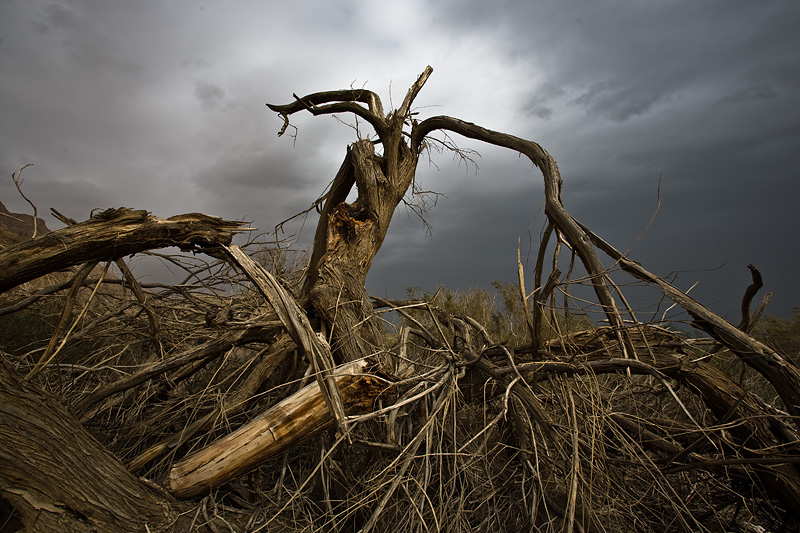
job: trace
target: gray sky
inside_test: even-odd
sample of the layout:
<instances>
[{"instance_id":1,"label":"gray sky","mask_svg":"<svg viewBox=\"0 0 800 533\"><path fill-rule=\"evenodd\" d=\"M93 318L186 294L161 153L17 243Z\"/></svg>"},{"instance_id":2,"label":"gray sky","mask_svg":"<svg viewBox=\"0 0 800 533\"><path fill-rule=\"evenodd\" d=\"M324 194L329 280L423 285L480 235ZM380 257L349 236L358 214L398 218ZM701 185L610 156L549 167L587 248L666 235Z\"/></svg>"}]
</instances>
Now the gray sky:
<instances>
[{"instance_id":1,"label":"gray sky","mask_svg":"<svg viewBox=\"0 0 800 533\"><path fill-rule=\"evenodd\" d=\"M161 217L192 211L250 221L263 231L310 205L330 182L356 132L331 117L294 116L298 139L276 137L282 122L263 104L291 102L293 94L364 86L382 96L386 107L399 104L409 86L428 63L436 69L416 102L421 117L446 114L539 142L557 159L564 181L564 204L571 214L620 249L628 249L645 229L661 195L660 214L628 254L659 275L680 271L676 282L707 305L735 322L741 296L749 281L748 262L759 267L774 298L770 313L784 316L800 303L795 207L800 179L800 3L790 0L559 1L403 0L392 2L306 1L90 0L3 0L0 4L0 171L0 198L11 211L30 211L13 187L10 174L26 162L24 190L44 214L51 206L76 219L86 219L92 209L122 206L146 209ZM419 185L444 194L426 218L435 229L430 236L416 217L401 206L368 280L368 288L376 294L402 297L406 286L487 286L494 279L515 279L517 238L521 238L525 256L543 227L541 175L513 153L455 138L460 147L479 150L478 171L439 153L420 164ZM306 242L317 220L309 218L304 227ZM46 214L51 229L61 225Z\"/></svg>"}]
</instances>

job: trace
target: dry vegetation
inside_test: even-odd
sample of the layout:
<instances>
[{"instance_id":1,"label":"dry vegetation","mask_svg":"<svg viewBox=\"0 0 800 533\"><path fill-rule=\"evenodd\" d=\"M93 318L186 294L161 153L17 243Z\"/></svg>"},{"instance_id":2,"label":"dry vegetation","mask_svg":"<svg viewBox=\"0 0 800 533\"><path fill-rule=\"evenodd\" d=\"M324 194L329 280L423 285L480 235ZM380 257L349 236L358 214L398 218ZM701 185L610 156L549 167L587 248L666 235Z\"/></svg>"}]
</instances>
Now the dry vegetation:
<instances>
[{"instance_id":1,"label":"dry vegetation","mask_svg":"<svg viewBox=\"0 0 800 533\"><path fill-rule=\"evenodd\" d=\"M175 284L139 284L122 259L98 266L96 261L13 288L0 296L2 377L11 392L35 390L64 404L90 434L171 509L171 522L148 530L250 531L549 531L736 532L796 531L800 494L797 386L796 345L786 345L798 322L769 320L759 332L775 349L751 338L763 309L749 316L750 301L761 283L756 269L744 302L745 318L737 329L631 261L583 227L586 242L612 259L615 280L627 275L658 288L689 313L694 326L710 334L693 337L676 331L669 322L640 320L607 269L577 275L576 257L586 252L555 222L544 233L535 271L527 276L520 265L520 285L496 284L495 292L442 290L433 295L411 290L406 301L369 298L370 318L379 324L380 337L355 339L382 348L348 357L349 338L363 331L359 322L345 330L315 307L306 264L319 262L277 244L253 241L241 251L228 240L203 249L211 255L159 256L183 274ZM213 449L215 443L253 425L276 436L242 471L198 485L182 485L181 465ZM276 418L261 426L264 414L295 400L302 390L311 390L321 404L322 422L279 436ZM24 507L18 463L26 452L0 451L0 492L12 505ZM601 281L614 292L614 306L573 297L581 285L597 292ZM366 366L340 379L334 369L363 362ZM41 526L20 508L21 518L32 532ZM608 318L605 326L588 320L600 310ZM316 115L323 99L307 97ZM348 302L335 302L334 310L346 313ZM0 409L0 427L13 415Z\"/></svg>"},{"instance_id":2,"label":"dry vegetation","mask_svg":"<svg viewBox=\"0 0 800 533\"><path fill-rule=\"evenodd\" d=\"M573 307L571 323L564 321L565 308L552 309L559 321L539 353L534 352L522 317L502 303L502 292L444 290L435 295L409 294L416 298L404 302L375 300L378 311L396 310L400 317L383 321L401 370L389 392L376 401L373 414L351 416L351 433L344 438L331 428L198 499L195 526L232 524L235 531L320 530L357 531L369 523L378 531L562 530L570 519L576 527L596 531L762 531L779 531L792 525L789 510L760 479L759 470L774 469L777 457L797 465L794 443L777 447L775 442L744 448L734 433L748 420L711 411L686 374L718 346L703 339L689 339L661 324L634 324L628 329L637 355L624 360L610 327L589 327L582 309ZM278 318L260 293L225 261L186 256L164 257L186 273L175 285L145 284L146 303L138 301L118 270L95 292L99 277L86 277L72 304L77 319L56 357L35 380L71 404L91 433L136 474L163 483L173 462L225 435L308 383L309 363L279 328L266 326L255 338L219 343L220 339L259 324L275 324ZM3 311L15 302L28 301L28 305L4 316L3 357L22 376L35 368L65 307L65 290L52 293L41 283L22 287L3 296ZM743 400L790 429L789 419L757 373L750 372L741 389ZM193 363L181 364L90 405L86 399L152 365L207 348ZM302 273L279 248L254 244L246 249L296 292ZM721 368L738 380L741 369L724 350L709 357ZM499 285L513 306L513 286Z\"/></svg>"}]
</instances>

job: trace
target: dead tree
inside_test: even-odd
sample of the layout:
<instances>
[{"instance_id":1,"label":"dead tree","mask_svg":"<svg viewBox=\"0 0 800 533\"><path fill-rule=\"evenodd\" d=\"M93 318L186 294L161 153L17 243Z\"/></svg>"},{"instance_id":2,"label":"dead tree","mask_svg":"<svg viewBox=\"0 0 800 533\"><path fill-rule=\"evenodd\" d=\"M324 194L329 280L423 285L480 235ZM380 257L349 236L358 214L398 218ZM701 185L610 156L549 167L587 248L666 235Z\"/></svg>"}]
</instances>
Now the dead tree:
<instances>
[{"instance_id":1,"label":"dead tree","mask_svg":"<svg viewBox=\"0 0 800 533\"><path fill-rule=\"evenodd\" d=\"M278 112L285 122L281 135L288 125L290 115L303 111L318 115L349 112L368 122L375 131L378 140L361 139L350 146L325 200L317 230L303 294L309 298L315 311L327 324L335 339L334 350L343 361L351 361L371 353L380 353L385 350L380 329L373 316L370 300L364 288L367 273L385 237L394 212L412 183L429 135L439 129L513 150L525 155L543 174L545 186L545 212L558 229L573 246L590 275L598 298L611 324L620 327L622 320L602 272L604 268L586 234L564 208L561 199L561 178L555 160L537 143L481 127L452 117L440 116L417 122L412 113L413 102L433 71L429 65L409 89L400 107L394 111L385 114L379 96L367 90L334 91L310 94L285 105L267 105L272 110ZM359 194L352 205L344 201L354 186ZM382 148L380 155L375 152L376 144Z\"/></svg>"},{"instance_id":2,"label":"dead tree","mask_svg":"<svg viewBox=\"0 0 800 533\"><path fill-rule=\"evenodd\" d=\"M385 113L379 97L366 89L324 92L298 97L288 105L267 105L284 119L280 135L289 127L289 117L299 111L316 115L351 113L368 122L374 130L378 139L361 138L351 145L324 201L300 301L308 303L322 330L332 339L330 348L339 363L349 363L369 357L381 358L387 354L385 339L364 285L367 273L384 240L394 212L411 185L420 158L432 133L441 130L514 150L528 157L543 175L545 188L545 210L553 231L572 249L584 266L623 358L637 360L639 356L612 293L611 283L596 250L606 253L637 277L657 284L665 294L698 318L710 333L755 368L760 368L775 386L791 413L797 413L800 372L790 363L737 330L686 295L626 259L575 220L566 210L561 201L562 182L556 162L541 146L536 143L450 117L440 116L417 122L412 111L412 104L433 70L428 66L411 87L397 110ZM308 325L298 326L293 319L283 318L288 329L297 331L306 330L306 341L295 339L324 378L333 372L333 363L319 354L327 352L327 347L318 345ZM327 388L320 377L319 384L331 414L328 420L344 421L342 403L335 386ZM785 488L776 489L780 496L793 505L800 505L800 478L795 473ZM182 464L172 471L174 490L190 493L198 489L184 489L181 471L186 467ZM286 298L265 290L264 295L278 308L286 306ZM213 477L195 479L194 484L224 480L229 477L214 470ZM540 331L532 332L535 347L543 345ZM277 423L268 417L258 422L261 428ZM345 202L354 186L358 195L353 203ZM238 472L240 461L251 462L240 456L229 473ZM704 394L711 408L718 409L719 402ZM262 454L267 452L259 448L245 453ZM779 475L765 474L768 483ZM555 284L549 279L543 290ZM713 389L697 385L697 391ZM280 449L276 442L268 446ZM214 459L205 454L206 462ZM488 366L485 373L493 376Z\"/></svg>"},{"instance_id":3,"label":"dead tree","mask_svg":"<svg viewBox=\"0 0 800 533\"><path fill-rule=\"evenodd\" d=\"M285 105L267 105L284 119L283 135L294 113L351 113L371 126L376 138L360 138L350 145L323 203L309 262L298 298L229 239L235 224L196 215L181 242L189 246L200 245L216 257L222 257L243 271L275 312L219 334L216 338L86 394L73 408L82 416L110 397L183 366L188 374L226 349L244 343L277 338L260 373L274 369L291 345L302 353L316 382L285 398L234 431L172 463L163 484L177 497L189 497L204 494L335 425L338 443L352 438L354 426L384 415L387 419L386 442L369 443L375 448L397 454L393 480L375 482L386 489L359 526L364 531L379 527L382 513L423 445L433 448L431 425L455 401L461 381L475 372L482 376L484 390L502 406L493 422L465 441L455 458L508 414L514 442L499 448L515 449L525 472L542 489L538 497L547 513L559 515L566 531L599 529L597 514L591 507L592 491L580 492L581 453L593 458L594 443L580 439L571 384L564 385L563 405L568 413L569 427L554 422L534 384L541 377L618 373L647 375L670 392L684 411L688 411L665 379L684 384L707 410L729 427L713 437L688 414L700 435L695 443L684 445L666 430L659 434L619 412L609 416L617 436L625 434L634 439L636 451L646 447L666 467L646 472L659 477L663 470L690 457L693 468L726 468L733 464L757 464L758 468L741 476L756 479L787 508L800 508L800 473L797 466L797 434L800 411L800 372L795 365L628 258L573 219L561 202L561 177L554 159L536 143L444 115L418 121L411 107L433 70L428 66L408 91L399 108L386 113L378 96L364 89L313 93ZM425 309L436 328L428 328L406 312L425 348L440 358L422 375L412 375L415 369L398 371L415 384L406 388L391 372L404 364L409 327L401 333L399 346L390 349L373 305L393 305L370 297L364 288L368 271L385 238L395 210L411 186L421 157L439 130L523 153L542 174L549 227L542 239L535 277L533 317L526 317L533 346L512 348L500 344L470 317L453 316L422 301L396 306ZM628 308L633 325L624 322L618 301L626 304L599 257L602 252L632 276L653 284L693 316L695 323L771 383L789 414L778 415L713 367L701 361L689 361L675 350L673 335L639 324ZM569 248L583 266L609 326L589 333L589 340L560 336L557 342L545 338L540 326L543 307L560 280L556 267L543 283L541 266L550 235ZM134 469L183 444L187 438L208 427L210 418L230 411L224 405L142 451L131 463ZM0 290L54 268L63 258L39 267L35 258L20 269L25 253L0 254L0 273L4 264L11 268L13 282L0 281ZM95 252L82 246L87 239L76 237L71 265L90 260L109 260L133 251L119 239ZM550 474L562 477L557 494L550 494L531 456L536 446L545 446L557 461ZM401 406L417 413L417 426L401 448L395 423ZM736 462L710 460L695 452L706 441L725 453L737 453ZM415 512L425 507L429 469L419 484ZM4 494L20 494L19 483L11 475L1 479ZM676 517L687 531L700 524L678 513ZM235 397L252 396L259 384L250 382ZM46 506L58 497L43 492ZM95 221L97 234L103 231L102 217ZM537 512L526 508L530 526ZM174 219L149 225L154 231ZM122 216L147 222L134 212ZM2 457L6 468L16 456ZM515 358L524 354L531 358L523 363ZM440 432L456 432L455 423ZM355 187L356 201L346 202ZM378 409L377 398L390 404ZM583 346L570 354L567 346Z\"/></svg>"},{"instance_id":4,"label":"dead tree","mask_svg":"<svg viewBox=\"0 0 800 533\"><path fill-rule=\"evenodd\" d=\"M595 245L634 276L655 284L696 318L698 325L767 378L774 386L795 421L795 427L800 427L800 371L795 365L729 324L691 298L624 257L575 220L565 209L561 200L562 180L555 160L537 143L446 116L431 117L418 122L412 112L412 104L433 70L428 66L408 91L400 107L386 114L378 95L366 90L355 90L324 92L298 97L288 105L267 105L284 119L284 126L279 135L284 133L294 112L308 112L316 116L335 113L351 113L368 122L375 132L378 140L360 139L350 146L323 205L303 292L333 338L332 348L342 362L353 361L371 354L384 354L386 347L364 286L367 273L386 235L392 216L412 182L419 160L432 133L439 131L454 133L525 154L541 172L544 179L545 212L554 230L579 258L589 276L597 298L611 326L623 357L636 358L637 353L627 334L602 262L598 256ZM800 504L800 493L796 478L784 496L794 505ZM352 204L345 201L354 186L358 197ZM543 343L534 330L534 346Z\"/></svg>"}]
</instances>

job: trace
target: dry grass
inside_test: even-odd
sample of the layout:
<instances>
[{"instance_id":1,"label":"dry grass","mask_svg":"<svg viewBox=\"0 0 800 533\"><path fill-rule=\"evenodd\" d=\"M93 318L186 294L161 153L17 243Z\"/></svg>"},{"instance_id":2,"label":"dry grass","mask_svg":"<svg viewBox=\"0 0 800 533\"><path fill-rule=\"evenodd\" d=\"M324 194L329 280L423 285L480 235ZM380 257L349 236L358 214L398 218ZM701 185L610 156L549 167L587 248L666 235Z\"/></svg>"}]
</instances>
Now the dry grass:
<instances>
[{"instance_id":1,"label":"dry grass","mask_svg":"<svg viewBox=\"0 0 800 533\"><path fill-rule=\"evenodd\" d=\"M408 316L387 333L398 378L393 395L373 407L381 413L353 416L347 437L325 432L196 502L194 524L212 531L610 531L673 532L776 531L797 526L758 474L772 465L735 460L778 453L797 459L795 443L784 444L781 450L748 450L746 455L735 436L736 416L723 421L683 379L679 366L703 354L669 329L638 323L629 330L641 366L604 367L599 364L623 357L609 327L565 332L547 341L544 352L532 353L530 346L500 346L478 322L426 302L391 302ZM91 277L74 305L73 317L88 306L56 357L35 379L81 410L83 423L125 464L136 464L136 474L162 483L172 463L235 429L313 379L303 358L289 342L276 355L274 345L281 342L279 328L177 366L87 406L86 397L149 366L192 352L245 325L275 320L273 311L245 280L224 264L170 258L186 274L180 284L148 286L145 306L114 279L90 303ZM4 357L25 374L33 367L48 342L40 333L53 326L64 291L50 294L11 315L8 339L24 339L3 344ZM301 279L276 250L262 249L259 257L291 287ZM46 310L36 336L18 333L38 310ZM6 307L31 295L15 293L2 303Z\"/></svg>"}]
</instances>

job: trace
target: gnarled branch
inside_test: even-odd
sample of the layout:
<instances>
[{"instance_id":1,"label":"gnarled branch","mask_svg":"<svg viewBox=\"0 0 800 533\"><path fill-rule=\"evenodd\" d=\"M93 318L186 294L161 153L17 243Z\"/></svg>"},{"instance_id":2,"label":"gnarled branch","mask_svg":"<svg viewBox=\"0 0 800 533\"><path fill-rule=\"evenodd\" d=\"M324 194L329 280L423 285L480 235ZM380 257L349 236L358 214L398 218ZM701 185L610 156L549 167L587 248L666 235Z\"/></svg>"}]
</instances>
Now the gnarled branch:
<instances>
[{"instance_id":1,"label":"gnarled branch","mask_svg":"<svg viewBox=\"0 0 800 533\"><path fill-rule=\"evenodd\" d=\"M605 270L581 225L571 217L561 203L561 190L562 180L556 163L552 156L537 143L511 135L487 129L469 122L446 116L436 116L425 120L414 127L411 136L411 146L418 153L426 136L436 130L446 130L494 145L511 149L519 152L528 157L543 174L545 189L545 212L579 256L591 278L595 292L606 315L612 325L618 328L622 327L622 319L604 276ZM625 342L621 335L618 340L624 348Z\"/></svg>"},{"instance_id":2,"label":"gnarled branch","mask_svg":"<svg viewBox=\"0 0 800 533\"><path fill-rule=\"evenodd\" d=\"M301 98L294 94L296 101L292 103L283 105L267 104L269 109L278 113L288 120L288 115L301 111L306 110L316 115L351 112L364 119L372 125L379 137L383 140L388 132L388 125L385 120L382 105L378 96L371 91L360 89L330 91L313 93ZM359 105L355 102L367 103L368 108Z\"/></svg>"}]
</instances>

